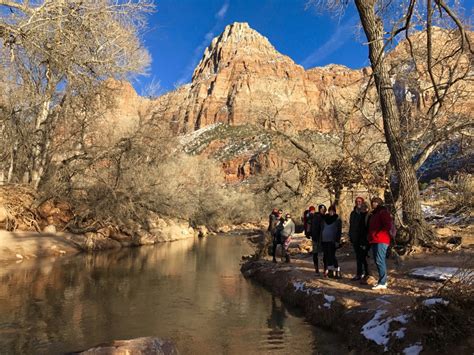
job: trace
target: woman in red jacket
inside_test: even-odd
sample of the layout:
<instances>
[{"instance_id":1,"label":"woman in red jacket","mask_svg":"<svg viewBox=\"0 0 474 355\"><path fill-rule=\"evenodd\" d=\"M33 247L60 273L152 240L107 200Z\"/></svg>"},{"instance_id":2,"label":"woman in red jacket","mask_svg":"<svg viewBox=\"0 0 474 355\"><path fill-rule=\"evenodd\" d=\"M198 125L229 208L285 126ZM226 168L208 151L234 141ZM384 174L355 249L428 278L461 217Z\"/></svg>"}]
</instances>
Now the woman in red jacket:
<instances>
[{"instance_id":1,"label":"woman in red jacket","mask_svg":"<svg viewBox=\"0 0 474 355\"><path fill-rule=\"evenodd\" d=\"M387 289L387 277L386 256L387 250L390 244L390 232L392 223L392 219L390 214L386 207L385 207L382 199L378 197L374 197L371 201L372 208L373 210L369 218L368 225L368 241L372 248L375 262L378 270L379 278L377 284L372 289L376 290L381 289Z\"/></svg>"}]
</instances>

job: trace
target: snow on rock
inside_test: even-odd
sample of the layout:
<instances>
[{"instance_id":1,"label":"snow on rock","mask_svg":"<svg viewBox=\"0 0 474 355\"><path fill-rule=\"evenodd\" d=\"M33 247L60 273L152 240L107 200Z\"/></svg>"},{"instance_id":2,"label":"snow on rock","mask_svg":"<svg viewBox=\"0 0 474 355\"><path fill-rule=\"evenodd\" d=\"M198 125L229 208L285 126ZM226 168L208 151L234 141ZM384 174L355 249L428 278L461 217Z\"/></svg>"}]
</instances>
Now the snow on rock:
<instances>
[{"instance_id":1,"label":"snow on rock","mask_svg":"<svg viewBox=\"0 0 474 355\"><path fill-rule=\"evenodd\" d=\"M419 355L421 352L423 348L420 342L410 346L404 349L403 354L406 355Z\"/></svg>"},{"instance_id":2,"label":"snow on rock","mask_svg":"<svg viewBox=\"0 0 474 355\"><path fill-rule=\"evenodd\" d=\"M388 350L387 345L392 335L398 338L404 338L406 328L401 328L394 331L390 331L390 324L395 321L405 325L408 321L408 315L402 315L395 317L390 317L383 319L383 315L387 312L384 310L377 310L373 318L362 327L361 334L367 339L374 341L376 344L384 346L384 350L387 351Z\"/></svg>"},{"instance_id":3,"label":"snow on rock","mask_svg":"<svg viewBox=\"0 0 474 355\"><path fill-rule=\"evenodd\" d=\"M393 332L393 335L398 338L400 339L404 338L405 334L406 328L403 327Z\"/></svg>"},{"instance_id":4,"label":"snow on rock","mask_svg":"<svg viewBox=\"0 0 474 355\"><path fill-rule=\"evenodd\" d=\"M182 145L186 145L196 140L202 135L207 132L213 130L223 124L219 122L220 123L212 124L194 131L193 132L186 135L180 137L180 142Z\"/></svg>"},{"instance_id":5,"label":"snow on rock","mask_svg":"<svg viewBox=\"0 0 474 355\"><path fill-rule=\"evenodd\" d=\"M450 302L441 298L429 298L431 299L427 299L422 302L423 305L429 307L438 304L448 305L449 303Z\"/></svg>"},{"instance_id":6,"label":"snow on rock","mask_svg":"<svg viewBox=\"0 0 474 355\"><path fill-rule=\"evenodd\" d=\"M304 282L298 281L297 282L293 282L293 285L296 291L302 292L308 294L306 295L310 295L321 294L320 290L315 288L307 287L306 286Z\"/></svg>"},{"instance_id":7,"label":"snow on rock","mask_svg":"<svg viewBox=\"0 0 474 355\"><path fill-rule=\"evenodd\" d=\"M323 306L329 309L330 307L331 309L331 303L335 301L336 298L334 296L328 295L324 295L324 297L326 301L327 302L323 304Z\"/></svg>"},{"instance_id":8,"label":"snow on rock","mask_svg":"<svg viewBox=\"0 0 474 355\"><path fill-rule=\"evenodd\" d=\"M296 291L306 292L304 291L306 291L305 287L305 283L303 282L294 282L293 285Z\"/></svg>"},{"instance_id":9,"label":"snow on rock","mask_svg":"<svg viewBox=\"0 0 474 355\"><path fill-rule=\"evenodd\" d=\"M458 268L452 267L427 266L427 267L416 268L411 271L410 274L412 276L425 279L439 281L444 281L449 279L458 272Z\"/></svg>"}]
</instances>

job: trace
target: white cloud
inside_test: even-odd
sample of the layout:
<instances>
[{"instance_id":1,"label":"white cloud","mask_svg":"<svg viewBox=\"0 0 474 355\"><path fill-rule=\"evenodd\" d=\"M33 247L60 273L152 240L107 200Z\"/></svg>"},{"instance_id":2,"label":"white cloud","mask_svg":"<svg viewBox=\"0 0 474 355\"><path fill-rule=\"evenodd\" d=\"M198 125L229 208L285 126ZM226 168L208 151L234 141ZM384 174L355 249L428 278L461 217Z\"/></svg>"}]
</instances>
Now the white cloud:
<instances>
[{"instance_id":1,"label":"white cloud","mask_svg":"<svg viewBox=\"0 0 474 355\"><path fill-rule=\"evenodd\" d=\"M354 35L353 30L357 22L357 17L353 16L345 23L338 26L336 30L330 38L321 46L315 50L303 60L300 64L306 68L315 66L328 56L337 50L341 47Z\"/></svg>"},{"instance_id":2,"label":"white cloud","mask_svg":"<svg viewBox=\"0 0 474 355\"><path fill-rule=\"evenodd\" d=\"M178 86L188 82L203 53L204 49L209 45L211 41L216 35L217 30L221 27L222 20L223 20L228 10L229 6L229 0L226 0L221 7L217 13L216 11L215 17L217 20L211 30L206 33L203 39L199 45L194 49L192 59L188 64L180 77L175 84L175 86Z\"/></svg>"},{"instance_id":3,"label":"white cloud","mask_svg":"<svg viewBox=\"0 0 474 355\"><path fill-rule=\"evenodd\" d=\"M229 1L225 1L225 2L220 9L216 14L215 17L220 20L224 18L228 10L229 6Z\"/></svg>"}]
</instances>

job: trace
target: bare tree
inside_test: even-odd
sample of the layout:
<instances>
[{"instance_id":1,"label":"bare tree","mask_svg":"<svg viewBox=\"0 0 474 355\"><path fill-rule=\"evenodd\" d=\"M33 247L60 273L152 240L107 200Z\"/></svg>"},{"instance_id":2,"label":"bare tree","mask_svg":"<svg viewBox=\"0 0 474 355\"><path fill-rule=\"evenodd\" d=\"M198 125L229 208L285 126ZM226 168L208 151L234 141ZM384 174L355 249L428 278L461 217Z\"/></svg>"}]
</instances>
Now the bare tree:
<instances>
[{"instance_id":1,"label":"bare tree","mask_svg":"<svg viewBox=\"0 0 474 355\"><path fill-rule=\"evenodd\" d=\"M414 0L406 1L401 4L382 0L355 0L354 3L360 18L361 24L368 41L370 59L372 70L371 79L375 84L381 112L385 139L400 186L400 194L403 210L403 222L410 236L410 243L430 243L432 235L424 220L421 208L416 170L433 150L455 134L472 128L473 123L468 114L455 110L457 118L453 121L452 98L458 96L462 83L472 79L472 53L471 40L456 12L442 0L429 0L425 2ZM422 94L429 97L426 111L422 113L423 123L418 116L418 123L416 141L422 143L415 149L411 149L407 129L407 111L399 106L392 79L387 52L396 41L398 35L403 35L408 44L410 57L417 73L428 73L430 85ZM443 27L448 36L437 57L433 57L433 39L434 23ZM412 39L416 30L425 31L425 52L415 54ZM313 1L309 2L329 5L330 9L341 11L349 5L349 1Z\"/></svg>"},{"instance_id":2,"label":"bare tree","mask_svg":"<svg viewBox=\"0 0 474 355\"><path fill-rule=\"evenodd\" d=\"M3 41L2 51L9 53L9 61L4 63L13 74L11 78L12 83L28 93L28 104L17 122L12 120L13 124L31 122L29 135L27 179L36 189L40 185L51 159L54 131L59 124L60 112L70 98L86 90L95 83L110 77L123 78L143 71L149 63L148 52L140 45L139 32L145 24L145 14L153 10L153 4L151 0L120 1L106 0L95 1L91 0L26 1L0 0L0 37Z\"/></svg>"}]
</instances>

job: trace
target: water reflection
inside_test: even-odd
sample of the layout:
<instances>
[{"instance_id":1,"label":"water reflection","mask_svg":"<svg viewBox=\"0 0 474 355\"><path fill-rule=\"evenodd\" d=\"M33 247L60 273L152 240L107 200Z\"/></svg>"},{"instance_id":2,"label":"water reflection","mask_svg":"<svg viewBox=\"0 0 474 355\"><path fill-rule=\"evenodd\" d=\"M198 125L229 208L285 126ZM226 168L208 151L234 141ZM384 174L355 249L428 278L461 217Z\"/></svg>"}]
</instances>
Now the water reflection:
<instances>
[{"instance_id":1,"label":"water reflection","mask_svg":"<svg viewBox=\"0 0 474 355\"><path fill-rule=\"evenodd\" d=\"M242 278L239 271L240 256L249 253L249 245L240 237L216 237L202 240L187 240L150 247L127 249L95 255L80 255L72 258L49 261L36 260L2 267L0 273L0 343L1 353L59 353L84 349L106 341L144 336L160 336L175 340L182 354L233 353L290 353L310 353L314 351L315 331L300 318L292 316L278 299L272 298L268 292Z\"/></svg>"}]
</instances>

